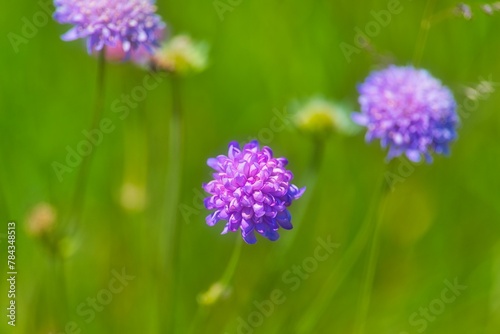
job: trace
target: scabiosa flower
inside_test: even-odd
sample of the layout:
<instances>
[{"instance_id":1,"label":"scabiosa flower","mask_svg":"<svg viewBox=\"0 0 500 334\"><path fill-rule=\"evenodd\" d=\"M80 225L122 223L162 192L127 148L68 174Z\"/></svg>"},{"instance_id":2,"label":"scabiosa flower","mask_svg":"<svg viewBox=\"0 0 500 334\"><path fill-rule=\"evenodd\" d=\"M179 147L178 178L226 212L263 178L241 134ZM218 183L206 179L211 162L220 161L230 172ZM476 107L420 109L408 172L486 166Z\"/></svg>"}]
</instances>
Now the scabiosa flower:
<instances>
[{"instance_id":1,"label":"scabiosa flower","mask_svg":"<svg viewBox=\"0 0 500 334\"><path fill-rule=\"evenodd\" d=\"M457 4L454 10L455 15L459 16L467 20L471 20L473 16L473 14L470 6L466 4L462 3L458 3L460 4Z\"/></svg>"},{"instance_id":2,"label":"scabiosa flower","mask_svg":"<svg viewBox=\"0 0 500 334\"><path fill-rule=\"evenodd\" d=\"M106 46L112 47L121 43L123 50L126 54L143 46L151 52L159 45L157 38L157 31L165 25L156 13L156 7L151 0L130 0L126 1L118 0L54 0L56 9L54 17L59 23L75 25L72 29L62 36L62 40L69 41L83 38L87 38L87 48L89 53L101 50Z\"/></svg>"},{"instance_id":3,"label":"scabiosa flower","mask_svg":"<svg viewBox=\"0 0 500 334\"><path fill-rule=\"evenodd\" d=\"M203 185L204 190L211 195L204 200L207 210L216 210L206 218L207 225L212 226L221 220L227 221L223 233L241 231L242 237L247 243L252 244L256 242L255 231L273 242L279 238L278 229L281 227L288 230L292 228L291 216L287 208L295 200L301 197L306 188L300 189L291 183L293 174L285 168L288 162L285 158L274 158L272 150L265 146L260 148L257 141L252 141L240 149L239 143L234 142L230 143L227 156L221 155L216 158L208 159L207 164L216 171L213 175L214 179L208 183Z\"/></svg>"},{"instance_id":4,"label":"scabiosa flower","mask_svg":"<svg viewBox=\"0 0 500 334\"><path fill-rule=\"evenodd\" d=\"M141 44L137 49L126 52L123 50L123 46L122 42L118 42L113 46L107 46L105 56L107 61L116 62L121 62L128 59L140 67L146 68L152 56L151 49ZM168 39L168 30L165 26L161 26L153 33L158 41L162 41ZM99 54L99 51L94 51L95 56Z\"/></svg>"},{"instance_id":5,"label":"scabiosa flower","mask_svg":"<svg viewBox=\"0 0 500 334\"><path fill-rule=\"evenodd\" d=\"M353 113L353 120L359 124L367 127L366 141L370 142L376 139L380 139L382 148L389 147L388 160L404 154L413 162L419 162L423 154L428 162L432 161L431 152L449 154L449 144L457 138L456 130L458 119L456 112L456 103L452 94L449 89L442 85L440 81L431 76L426 70L409 67L390 66L386 69L374 72L357 88L360 94L359 101L361 108L361 113Z\"/></svg>"}]
</instances>

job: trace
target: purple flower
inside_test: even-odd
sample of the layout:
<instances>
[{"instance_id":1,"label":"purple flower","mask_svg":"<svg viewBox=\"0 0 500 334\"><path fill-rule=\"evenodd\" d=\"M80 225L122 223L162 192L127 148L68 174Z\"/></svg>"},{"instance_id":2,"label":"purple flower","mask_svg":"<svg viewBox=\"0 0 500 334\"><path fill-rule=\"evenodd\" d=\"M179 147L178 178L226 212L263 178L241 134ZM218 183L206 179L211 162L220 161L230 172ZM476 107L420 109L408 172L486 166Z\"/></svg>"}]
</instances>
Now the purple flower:
<instances>
[{"instance_id":1,"label":"purple flower","mask_svg":"<svg viewBox=\"0 0 500 334\"><path fill-rule=\"evenodd\" d=\"M103 49L105 45L112 47L121 44L124 52L128 55L130 51L135 50L142 46L152 53L154 47L159 47L158 32L166 26L156 13L156 7L151 0L130 0L126 1L116 0L54 0L56 9L54 17L57 21L63 24L71 24L75 26L61 37L64 41L69 41L83 38L87 38L87 48L89 53Z\"/></svg>"},{"instance_id":2,"label":"purple flower","mask_svg":"<svg viewBox=\"0 0 500 334\"><path fill-rule=\"evenodd\" d=\"M423 154L428 162L432 162L431 151L440 154L449 154L449 143L457 138L456 129L458 122L458 117L456 113L456 104L453 96L449 89L442 85L440 81L432 77L426 70L409 67L390 66L386 69L374 72L357 88L360 94L359 101L361 108L361 113L353 113L353 120L359 124L367 127L366 141L370 142L376 139L380 139L382 148L389 147L388 160L404 154L413 162L419 162Z\"/></svg>"},{"instance_id":3,"label":"purple flower","mask_svg":"<svg viewBox=\"0 0 500 334\"><path fill-rule=\"evenodd\" d=\"M286 230L292 229L291 216L287 208L296 199L300 198L304 192L305 188L300 189L291 183L293 174L285 168L288 162L285 158L274 158L272 150L265 145L261 150L257 141L251 141L241 149L238 143L234 142L230 143L227 156L221 155L216 158L208 159L207 164L216 171L213 175L214 179L207 184L203 185L204 190L211 195L204 202L206 209L215 211L206 218L207 225L213 226L220 220L227 221L223 233L241 231L243 239L250 244L256 243L255 231L273 242L279 238L278 230L280 226Z\"/></svg>"},{"instance_id":4,"label":"purple flower","mask_svg":"<svg viewBox=\"0 0 500 334\"><path fill-rule=\"evenodd\" d=\"M107 46L106 49L105 56L107 61L116 62L121 62L125 60L129 60L133 62L137 65L141 67L146 68L152 57L154 53L151 53L151 49L146 47L142 45L136 49L128 52L124 52L122 43L118 42L113 46ZM156 30L155 35L158 41L162 41L166 39L168 35L168 30L164 27L163 27ZM98 55L100 51L95 51L94 55Z\"/></svg>"}]
</instances>

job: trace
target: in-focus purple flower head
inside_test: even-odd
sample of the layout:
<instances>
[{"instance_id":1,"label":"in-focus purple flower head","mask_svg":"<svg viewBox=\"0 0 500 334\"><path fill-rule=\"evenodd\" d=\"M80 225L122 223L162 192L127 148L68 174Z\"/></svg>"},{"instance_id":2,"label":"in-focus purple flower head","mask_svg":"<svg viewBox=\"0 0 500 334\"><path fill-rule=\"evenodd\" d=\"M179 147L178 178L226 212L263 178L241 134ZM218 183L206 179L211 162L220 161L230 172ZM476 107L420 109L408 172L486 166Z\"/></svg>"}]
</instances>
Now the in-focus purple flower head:
<instances>
[{"instance_id":1,"label":"in-focus purple flower head","mask_svg":"<svg viewBox=\"0 0 500 334\"><path fill-rule=\"evenodd\" d=\"M213 180L203 186L204 190L211 195L205 199L204 203L207 210L215 210L206 219L207 225L212 226L221 220L227 221L222 234L241 230L242 238L251 245L257 241L255 231L271 241L279 239L278 228L292 229L291 216L287 208L304 193L305 188L300 189L291 183L293 174L285 168L288 162L285 158L275 158L271 149L266 146L260 148L257 141L252 141L241 148L237 142L230 142L227 156L221 155L215 158L208 159L207 164L214 169Z\"/></svg>"},{"instance_id":2,"label":"in-focus purple flower head","mask_svg":"<svg viewBox=\"0 0 500 334\"><path fill-rule=\"evenodd\" d=\"M405 67L392 66L385 69L371 73L364 83L358 86L361 113L353 113L353 120L363 126L367 127L366 140L370 142L376 139L380 139L382 148L389 147L388 160L404 154L413 162L419 162L423 155L429 163L433 161L430 153L449 154L449 144L457 138L456 128L458 124L458 117L456 113L456 103L450 90L442 85L440 81L431 76L428 71L409 66Z\"/></svg>"},{"instance_id":3,"label":"in-focus purple flower head","mask_svg":"<svg viewBox=\"0 0 500 334\"><path fill-rule=\"evenodd\" d=\"M113 47L121 44L125 54L143 47L152 53L154 48L159 46L158 31L164 28L165 24L157 13L154 1L148 0L94 0L90 1L82 0L54 0L56 10L54 16L59 23L75 25L74 27L62 36L62 40L69 41L81 38L87 39L87 48L89 53L102 50L106 46Z\"/></svg>"}]
</instances>

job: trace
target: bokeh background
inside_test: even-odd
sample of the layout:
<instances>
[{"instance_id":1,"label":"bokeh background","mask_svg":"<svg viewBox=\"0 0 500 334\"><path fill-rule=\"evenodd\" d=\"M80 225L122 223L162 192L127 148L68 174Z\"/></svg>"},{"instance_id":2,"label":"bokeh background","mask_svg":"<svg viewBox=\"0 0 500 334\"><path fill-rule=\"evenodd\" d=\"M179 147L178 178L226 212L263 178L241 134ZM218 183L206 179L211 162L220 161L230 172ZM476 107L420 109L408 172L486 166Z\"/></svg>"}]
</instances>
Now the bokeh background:
<instances>
[{"instance_id":1,"label":"bokeh background","mask_svg":"<svg viewBox=\"0 0 500 334\"><path fill-rule=\"evenodd\" d=\"M22 34L23 18L30 19L42 9L36 1L3 2L0 16L2 36L0 114L0 218L1 276L0 285L1 333L168 333L161 324L174 314L176 333L299 333L303 323L314 322L310 333L352 333L358 322L357 314L368 251L367 246L349 271L330 277L360 230L386 166L384 156L377 144L365 145L362 133L349 137L334 136L327 142L323 164L312 178L308 170L314 143L291 127L275 133L267 142L279 156L287 156L297 185L310 188L292 207L296 229L283 232L280 241L273 243L260 238L257 244L244 246L227 294L200 309L197 297L220 279L235 248L237 234L219 236L222 226L207 227L197 197L201 184L211 178L206 158L224 153L229 140L247 141L269 126L274 110L286 111L292 101L319 95L349 104L356 110L356 86L373 69L385 62L412 64L426 2L400 0L401 13L392 16L389 24L370 40L372 45L347 61L339 46L342 42L354 45L355 27L362 29L374 19L371 12L387 9L389 1L242 1L220 17L211 1L157 1L158 10L174 33L187 33L210 44L210 66L204 73L181 80L184 115L183 169L180 203L192 209L188 217L178 214L176 265L177 285L174 296L166 294L168 284L160 253L164 221L171 91L168 77L122 121L111 110L111 103L141 84L146 72L130 63L109 64L107 69L105 115L117 127L93 150L82 221L75 229L64 228L70 214L78 167L59 181L52 167L53 161L64 162L67 145L74 148L83 139L82 130L89 130L95 94L96 58L87 55L81 42L64 43L59 36L69 29L49 20L15 52L7 33ZM449 17L431 27L420 64L452 89L459 104L469 101L470 117L464 118L450 158L438 157L432 165L421 165L388 196L381 234L381 245L365 333L500 333L500 112L500 85L494 84L494 91L471 102L465 90L487 80L500 83L500 12L489 17L473 2L473 20ZM17 221L17 327L7 326L6 237L8 220ZM282 275L314 254L319 238L329 238L340 246L293 291ZM78 313L78 306L99 295L122 268L135 277L88 321L91 315ZM26 226L34 208L43 203L52 205L57 240L28 233ZM438 314L427 319L414 313L440 299L447 279L468 287ZM281 290L286 300L250 329L240 325L259 309L254 304L268 299L275 288ZM337 293L322 307L316 302L319 295L328 296L343 275ZM455 6L455 1L435 1L434 14ZM283 255L284 245L294 242ZM168 308L174 297L174 311Z\"/></svg>"}]
</instances>

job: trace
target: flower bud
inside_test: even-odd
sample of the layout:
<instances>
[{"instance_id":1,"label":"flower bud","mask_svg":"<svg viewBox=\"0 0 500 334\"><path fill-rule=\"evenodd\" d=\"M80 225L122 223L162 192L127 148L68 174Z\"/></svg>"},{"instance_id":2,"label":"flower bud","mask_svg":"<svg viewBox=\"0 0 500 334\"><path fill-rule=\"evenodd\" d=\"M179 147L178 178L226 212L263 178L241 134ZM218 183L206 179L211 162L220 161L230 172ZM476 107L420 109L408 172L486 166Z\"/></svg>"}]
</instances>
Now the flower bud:
<instances>
[{"instance_id":1,"label":"flower bud","mask_svg":"<svg viewBox=\"0 0 500 334\"><path fill-rule=\"evenodd\" d=\"M321 98L313 98L304 104L296 109L294 120L296 126L301 132L321 139L325 139L335 132L348 135L353 134L359 129L350 118L343 107Z\"/></svg>"},{"instance_id":2,"label":"flower bud","mask_svg":"<svg viewBox=\"0 0 500 334\"><path fill-rule=\"evenodd\" d=\"M179 35L172 38L163 45L152 57L150 65L153 70L164 71L180 75L183 75L201 72L206 69L208 60L208 45L203 42L196 42L186 35Z\"/></svg>"},{"instance_id":3,"label":"flower bud","mask_svg":"<svg viewBox=\"0 0 500 334\"><path fill-rule=\"evenodd\" d=\"M147 203L147 199L145 187L143 185L139 185L129 182L123 184L120 195L120 203L123 208L131 212L139 212L143 211Z\"/></svg>"},{"instance_id":4,"label":"flower bud","mask_svg":"<svg viewBox=\"0 0 500 334\"><path fill-rule=\"evenodd\" d=\"M211 305L215 303L219 300L223 298L226 298L230 293L230 289L225 285L219 282L215 282L205 293L199 295L197 299L198 299L198 303L201 305L207 306Z\"/></svg>"},{"instance_id":5,"label":"flower bud","mask_svg":"<svg viewBox=\"0 0 500 334\"><path fill-rule=\"evenodd\" d=\"M53 228L55 224L57 218L57 214L54 208L50 204L42 202L38 204L32 209L27 218L26 225L26 229L28 234L35 237L39 237L50 232Z\"/></svg>"}]
</instances>

